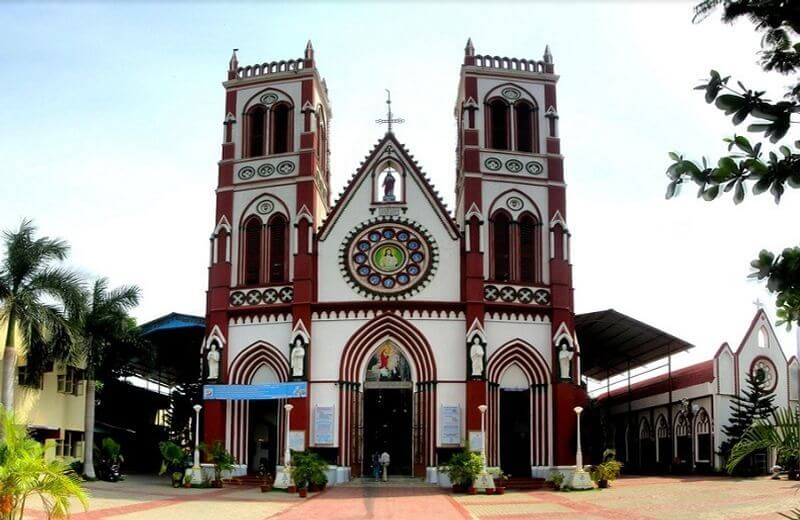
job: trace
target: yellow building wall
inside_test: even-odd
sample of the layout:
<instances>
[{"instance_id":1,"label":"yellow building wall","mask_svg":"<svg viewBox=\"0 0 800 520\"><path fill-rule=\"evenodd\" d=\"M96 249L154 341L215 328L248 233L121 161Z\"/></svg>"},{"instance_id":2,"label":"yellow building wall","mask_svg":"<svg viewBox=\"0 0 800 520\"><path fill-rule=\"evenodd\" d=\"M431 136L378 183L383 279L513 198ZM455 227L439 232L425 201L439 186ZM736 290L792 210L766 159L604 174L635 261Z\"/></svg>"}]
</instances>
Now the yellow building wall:
<instances>
[{"instance_id":1,"label":"yellow building wall","mask_svg":"<svg viewBox=\"0 0 800 520\"><path fill-rule=\"evenodd\" d=\"M43 388L39 389L25 386L15 385L14 409L17 420L23 421L30 426L59 430L59 438L64 439L64 430L84 431L85 394L77 395L59 393L57 379L60 367L56 366L53 371L48 372L43 375ZM7 325L4 321L0 326L0 360L2 360L5 347ZM21 336L17 332L15 342L18 352L18 366L23 366L25 362L21 347ZM55 440L45 442L47 459L55 457ZM0 382L2 382L2 370L0 370Z\"/></svg>"}]
</instances>

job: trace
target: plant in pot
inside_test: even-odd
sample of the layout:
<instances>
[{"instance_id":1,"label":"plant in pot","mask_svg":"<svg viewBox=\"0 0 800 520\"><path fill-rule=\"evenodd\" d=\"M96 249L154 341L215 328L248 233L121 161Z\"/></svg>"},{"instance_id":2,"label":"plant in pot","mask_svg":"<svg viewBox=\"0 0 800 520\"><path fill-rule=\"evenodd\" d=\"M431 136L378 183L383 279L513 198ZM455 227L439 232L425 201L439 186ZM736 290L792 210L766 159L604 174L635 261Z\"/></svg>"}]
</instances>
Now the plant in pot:
<instances>
[{"instance_id":1,"label":"plant in pot","mask_svg":"<svg viewBox=\"0 0 800 520\"><path fill-rule=\"evenodd\" d=\"M309 487L313 491L318 491L324 488L328 481L326 473L328 466L327 462L318 454L313 452L293 452L292 457L292 462L291 475L297 487L300 497L306 497Z\"/></svg>"},{"instance_id":2,"label":"plant in pot","mask_svg":"<svg viewBox=\"0 0 800 520\"><path fill-rule=\"evenodd\" d=\"M191 472L187 471L184 475L183 480L183 486L186 488L191 488L192 484L192 476Z\"/></svg>"},{"instance_id":3,"label":"plant in pot","mask_svg":"<svg viewBox=\"0 0 800 520\"><path fill-rule=\"evenodd\" d=\"M120 466L124 461L121 451L121 446L112 437L105 437L99 447L95 446L94 450L95 460L97 460L97 475L100 480L111 482L118 482L121 478Z\"/></svg>"},{"instance_id":4,"label":"plant in pot","mask_svg":"<svg viewBox=\"0 0 800 520\"><path fill-rule=\"evenodd\" d=\"M218 440L213 442L210 446L202 445L202 448L208 459L214 465L214 479L211 486L217 488L222 488L222 473L225 471L230 471L234 469L236 462L235 457L227 450L222 442Z\"/></svg>"},{"instance_id":5,"label":"plant in pot","mask_svg":"<svg viewBox=\"0 0 800 520\"><path fill-rule=\"evenodd\" d=\"M495 493L501 495L505 493L506 485L508 480L511 475L503 473L502 471L497 471L497 473L493 474L493 478L495 486Z\"/></svg>"},{"instance_id":6,"label":"plant in pot","mask_svg":"<svg viewBox=\"0 0 800 520\"><path fill-rule=\"evenodd\" d=\"M622 463L614 459L611 459L592 467L590 475L592 480L597 483L599 488L606 488L609 486L609 482L614 480L619 476L622 467Z\"/></svg>"},{"instance_id":7,"label":"plant in pot","mask_svg":"<svg viewBox=\"0 0 800 520\"><path fill-rule=\"evenodd\" d=\"M557 471L553 472L546 481L552 484L555 490L560 490L564 482L565 477L563 473Z\"/></svg>"},{"instance_id":8,"label":"plant in pot","mask_svg":"<svg viewBox=\"0 0 800 520\"><path fill-rule=\"evenodd\" d=\"M483 464L480 455L465 449L462 451L454 454L449 461L446 467L441 468L442 471L447 473L453 486L453 492L459 492L467 491L471 494L475 494L474 482L483 469Z\"/></svg>"},{"instance_id":9,"label":"plant in pot","mask_svg":"<svg viewBox=\"0 0 800 520\"><path fill-rule=\"evenodd\" d=\"M164 441L159 443L159 448L162 459L162 466L159 475L170 474L172 478L172 483L173 487L180 487L183 481L184 472L188 465L189 459L189 454L182 448L171 441Z\"/></svg>"}]
</instances>

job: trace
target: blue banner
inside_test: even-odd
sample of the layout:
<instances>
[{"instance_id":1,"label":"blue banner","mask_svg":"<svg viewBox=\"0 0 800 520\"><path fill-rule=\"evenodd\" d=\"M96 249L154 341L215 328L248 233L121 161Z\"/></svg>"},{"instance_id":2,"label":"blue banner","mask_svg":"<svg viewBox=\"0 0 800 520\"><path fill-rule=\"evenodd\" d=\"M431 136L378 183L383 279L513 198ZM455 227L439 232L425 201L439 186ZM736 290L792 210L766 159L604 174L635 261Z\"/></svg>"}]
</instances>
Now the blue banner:
<instances>
[{"instance_id":1,"label":"blue banner","mask_svg":"<svg viewBox=\"0 0 800 520\"><path fill-rule=\"evenodd\" d=\"M293 382L266 384L244 385L204 385L203 390L203 398L206 400L265 400L291 398L299 398L307 396L307 382Z\"/></svg>"}]
</instances>

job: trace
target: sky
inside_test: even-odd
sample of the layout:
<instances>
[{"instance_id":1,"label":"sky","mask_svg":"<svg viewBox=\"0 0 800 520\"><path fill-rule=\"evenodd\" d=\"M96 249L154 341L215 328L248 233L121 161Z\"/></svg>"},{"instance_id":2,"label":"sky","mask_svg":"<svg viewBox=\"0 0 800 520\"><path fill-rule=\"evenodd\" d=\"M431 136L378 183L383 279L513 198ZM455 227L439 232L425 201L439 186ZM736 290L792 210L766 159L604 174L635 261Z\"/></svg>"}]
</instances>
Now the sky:
<instances>
[{"instance_id":1,"label":"sky","mask_svg":"<svg viewBox=\"0 0 800 520\"><path fill-rule=\"evenodd\" d=\"M557 71L561 142L564 155L577 313L614 308L691 342L696 349L676 359L675 366L710 358L723 341L737 347L761 299L774 322L774 299L761 284L748 279L749 263L762 248L777 250L797 244L798 194L789 190L779 207L767 196L751 197L738 207L728 198L709 203L697 199L690 185L677 200L664 200L669 150L696 158L726 153L722 138L734 133L728 119L692 90L712 67L751 86L780 94L788 80L761 72L755 61L759 38L746 21L724 26L715 15L700 24L691 24L692 3L670 2L613 3L599 1L588 3L345 3L52 3L0 3L0 62L3 66L0 105L0 182L0 229L15 228L24 217L34 219L42 234L65 238L72 246L69 264L89 276L107 276L113 285L138 284L144 297L135 315L141 323L170 312L204 315L209 244L224 113L224 81L232 47L238 48L241 65L301 57L309 38L332 101L331 166L335 194L384 132L374 121L385 112L384 89L391 89L395 114L407 121L395 130L453 208L456 133L453 109L465 41L471 36L477 53L539 59L549 43ZM781 329L778 336L788 356L796 351L795 333Z\"/></svg>"}]
</instances>

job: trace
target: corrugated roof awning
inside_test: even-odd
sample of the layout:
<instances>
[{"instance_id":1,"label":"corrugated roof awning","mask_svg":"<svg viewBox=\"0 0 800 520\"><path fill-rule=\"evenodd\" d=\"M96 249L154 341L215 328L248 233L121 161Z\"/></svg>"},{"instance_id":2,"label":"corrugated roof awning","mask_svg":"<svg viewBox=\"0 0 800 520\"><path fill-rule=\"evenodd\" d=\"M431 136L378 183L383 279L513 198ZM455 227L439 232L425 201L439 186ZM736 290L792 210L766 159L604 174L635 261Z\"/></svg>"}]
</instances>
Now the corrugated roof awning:
<instances>
[{"instance_id":1,"label":"corrugated roof awning","mask_svg":"<svg viewBox=\"0 0 800 520\"><path fill-rule=\"evenodd\" d=\"M581 368L583 375L600 380L620 374L631 368L635 368L680 352L692 349L693 345L661 330L630 317L613 309L575 315L575 325L581 352Z\"/></svg>"}]
</instances>

